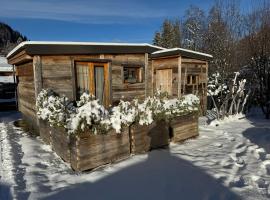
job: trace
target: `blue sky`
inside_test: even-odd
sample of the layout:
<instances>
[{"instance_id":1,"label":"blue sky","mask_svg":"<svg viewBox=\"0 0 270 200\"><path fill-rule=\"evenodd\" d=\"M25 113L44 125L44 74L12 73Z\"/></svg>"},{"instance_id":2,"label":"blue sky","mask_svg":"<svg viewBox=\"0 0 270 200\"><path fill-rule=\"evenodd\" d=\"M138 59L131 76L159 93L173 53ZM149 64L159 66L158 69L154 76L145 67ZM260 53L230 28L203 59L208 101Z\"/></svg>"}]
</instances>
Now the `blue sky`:
<instances>
[{"instance_id":1,"label":"blue sky","mask_svg":"<svg viewBox=\"0 0 270 200\"><path fill-rule=\"evenodd\" d=\"M9 24L11 27L25 35L31 40L68 41L82 41L115 42L152 42L154 32L158 30L165 18L169 18L182 17L186 9L192 4L198 6L206 11L213 5L214 0L133 0L135 1L124 0L58 0L0 0L0 21ZM241 8L244 10L250 9L252 5L246 2L251 0L249 0L242 0Z\"/></svg>"}]
</instances>

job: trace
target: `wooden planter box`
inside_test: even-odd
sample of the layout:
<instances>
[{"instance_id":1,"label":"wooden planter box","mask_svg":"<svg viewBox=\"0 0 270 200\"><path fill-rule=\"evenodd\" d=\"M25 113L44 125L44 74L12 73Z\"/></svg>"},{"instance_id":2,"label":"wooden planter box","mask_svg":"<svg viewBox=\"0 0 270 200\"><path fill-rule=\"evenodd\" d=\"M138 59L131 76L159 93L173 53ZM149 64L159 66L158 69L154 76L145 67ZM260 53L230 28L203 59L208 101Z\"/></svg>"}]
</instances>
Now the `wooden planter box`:
<instances>
[{"instance_id":1,"label":"wooden planter box","mask_svg":"<svg viewBox=\"0 0 270 200\"><path fill-rule=\"evenodd\" d=\"M181 116L175 118L170 122L171 134L172 136L171 141L174 142L180 142L187 139L194 137L199 135L198 130L198 114L196 113L193 113L189 114Z\"/></svg>"},{"instance_id":2,"label":"wooden planter box","mask_svg":"<svg viewBox=\"0 0 270 200\"><path fill-rule=\"evenodd\" d=\"M144 153L152 149L161 148L169 145L169 128L166 122L161 121L161 122L150 124L152 125L146 126L147 125L142 126L138 124L134 124L130 126L131 150L131 152L135 154L142 153Z\"/></svg>"},{"instance_id":3,"label":"wooden planter box","mask_svg":"<svg viewBox=\"0 0 270 200\"><path fill-rule=\"evenodd\" d=\"M43 120L39 120L39 134L42 140L47 144L51 144L52 138L51 140L51 135L52 127L49 126L49 123Z\"/></svg>"},{"instance_id":4,"label":"wooden planter box","mask_svg":"<svg viewBox=\"0 0 270 200\"><path fill-rule=\"evenodd\" d=\"M112 129L108 134L102 135L95 135L92 133L88 132L76 135L72 135L70 140L71 160L71 167L76 171L81 171L93 169L99 166L118 160L129 157L130 155L130 149L129 136L128 129L125 129L121 134L117 134Z\"/></svg>"},{"instance_id":5,"label":"wooden planter box","mask_svg":"<svg viewBox=\"0 0 270 200\"><path fill-rule=\"evenodd\" d=\"M55 127L51 128L51 142L52 148L58 156L59 155L64 161L69 162L70 162L70 137L65 128L61 127Z\"/></svg>"}]
</instances>

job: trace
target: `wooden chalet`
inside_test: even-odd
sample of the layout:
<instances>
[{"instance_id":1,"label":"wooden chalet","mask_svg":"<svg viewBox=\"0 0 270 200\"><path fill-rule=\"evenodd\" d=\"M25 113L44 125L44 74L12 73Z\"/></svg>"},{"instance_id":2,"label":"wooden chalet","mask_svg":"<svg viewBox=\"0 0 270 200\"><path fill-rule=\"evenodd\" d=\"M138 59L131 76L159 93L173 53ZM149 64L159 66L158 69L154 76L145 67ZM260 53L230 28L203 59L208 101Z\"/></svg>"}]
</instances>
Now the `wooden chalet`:
<instances>
[{"instance_id":1,"label":"wooden chalet","mask_svg":"<svg viewBox=\"0 0 270 200\"><path fill-rule=\"evenodd\" d=\"M33 128L38 129L35 104L38 93L44 88L49 88L61 95L65 95L72 100L77 100L83 92L88 92L96 96L107 107L118 103L120 99L129 100L136 98L142 99L153 94L156 89L166 91L172 96L179 97L183 94L193 93L201 96L202 106L203 111L206 105L206 90L208 67L208 61L213 57L210 55L180 48L170 49L166 49L148 44L124 43L101 43L79 42L42 42L28 41L20 44L9 53L7 57L9 64L16 66L18 106L23 115L33 126Z\"/></svg>"}]
</instances>

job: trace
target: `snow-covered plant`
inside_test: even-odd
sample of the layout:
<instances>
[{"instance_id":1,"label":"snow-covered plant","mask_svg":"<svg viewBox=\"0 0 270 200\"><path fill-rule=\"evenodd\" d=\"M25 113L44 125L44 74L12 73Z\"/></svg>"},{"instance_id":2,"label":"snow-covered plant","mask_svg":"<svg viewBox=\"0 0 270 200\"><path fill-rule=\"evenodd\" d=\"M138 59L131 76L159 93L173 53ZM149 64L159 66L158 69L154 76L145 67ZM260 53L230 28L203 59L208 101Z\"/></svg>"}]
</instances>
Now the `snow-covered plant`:
<instances>
[{"instance_id":1,"label":"snow-covered plant","mask_svg":"<svg viewBox=\"0 0 270 200\"><path fill-rule=\"evenodd\" d=\"M199 108L200 101L198 97L197 96L192 94L189 94L179 98L165 100L165 102L164 106L166 111L167 119L170 120L178 116L184 115L189 113L198 112Z\"/></svg>"},{"instance_id":2,"label":"snow-covered plant","mask_svg":"<svg viewBox=\"0 0 270 200\"><path fill-rule=\"evenodd\" d=\"M178 116L192 112L197 112L199 107L199 98L196 96L192 94L186 95L181 98L179 98L169 99L167 94L158 93L152 97L148 97L140 106L143 107L144 112L140 116L141 120L142 122L142 118L141 116L145 115L147 113L149 113L147 118L146 117L143 119L147 119L152 123L152 121L169 121L173 119L174 117Z\"/></svg>"},{"instance_id":3,"label":"snow-covered plant","mask_svg":"<svg viewBox=\"0 0 270 200\"><path fill-rule=\"evenodd\" d=\"M94 100L95 100L95 96L91 94L85 93L84 93L80 96L80 100L78 101L77 102L77 106L79 107L85 105L85 104Z\"/></svg>"},{"instance_id":4,"label":"snow-covered plant","mask_svg":"<svg viewBox=\"0 0 270 200\"><path fill-rule=\"evenodd\" d=\"M37 113L38 118L39 118L43 120L47 120L51 126L55 126L64 127L66 128L66 123L69 117L71 109L70 103L67 97L63 96L64 97L60 97L55 93L51 90L47 90L43 89L39 94L36 101Z\"/></svg>"},{"instance_id":5,"label":"snow-covered plant","mask_svg":"<svg viewBox=\"0 0 270 200\"><path fill-rule=\"evenodd\" d=\"M235 72L235 77L231 80L231 84L227 86L226 86L225 90L222 90L223 86L222 84L217 88L217 92L213 92L213 90L210 90L216 87L213 87L213 81L209 83L210 87L208 85L208 93L211 98L214 105L214 109L217 115L217 119L223 118L227 116L237 114L243 112L248 96L249 96L249 91L246 95L245 90L246 79L242 79L238 81L238 78L240 74L239 72ZM215 81L216 85L218 85L218 81ZM217 78L216 76L216 80L218 80Z\"/></svg>"},{"instance_id":6,"label":"snow-covered plant","mask_svg":"<svg viewBox=\"0 0 270 200\"><path fill-rule=\"evenodd\" d=\"M130 102L121 100L118 106L113 107L109 116L108 120L109 120L108 122L117 133L120 133L122 128L125 126L128 126L133 123L137 114L137 112L134 106L132 106Z\"/></svg>"},{"instance_id":7,"label":"snow-covered plant","mask_svg":"<svg viewBox=\"0 0 270 200\"><path fill-rule=\"evenodd\" d=\"M101 124L102 121L107 118L108 112L100 103L99 105L99 100L98 100L87 98L91 96L83 95L84 100L83 101L83 103L79 103L80 107L76 108L76 112L72 114L70 119L68 128L70 133L78 133L83 132L87 130L89 130L96 134L98 131L101 132L105 131L109 129L110 128L105 125L107 124ZM84 101L86 99L88 101Z\"/></svg>"},{"instance_id":8,"label":"snow-covered plant","mask_svg":"<svg viewBox=\"0 0 270 200\"><path fill-rule=\"evenodd\" d=\"M222 101L222 97L227 96L225 95L229 92L228 88L228 85L223 81L220 75L221 74L217 72L213 74L209 77L208 82L207 88L208 90L208 96L210 95L216 98L218 102Z\"/></svg>"},{"instance_id":9,"label":"snow-covered plant","mask_svg":"<svg viewBox=\"0 0 270 200\"><path fill-rule=\"evenodd\" d=\"M139 123L141 125L148 125L152 124L153 120L153 116L150 104L146 103L148 102L148 97L144 102L140 103L138 103L138 100L134 100L133 103L136 111L135 124L136 122Z\"/></svg>"},{"instance_id":10,"label":"snow-covered plant","mask_svg":"<svg viewBox=\"0 0 270 200\"><path fill-rule=\"evenodd\" d=\"M119 105L114 107L108 112L99 102L94 96L87 94L83 94L78 102L76 107L70 104L68 99L65 97L60 97L50 90L42 90L37 99L38 117L44 120L47 120L51 126L62 126L66 128L70 134L76 134L88 131L95 134L104 134L109 132L109 130L113 129L119 134L123 128L129 126L134 123L137 123L141 125L149 125L155 121L159 121L163 120L166 121L170 120L174 117L179 115L198 110L197 106L199 103L199 99L194 95L187 95L180 99L168 99L167 94L158 92L152 97L148 97L141 103L136 99L131 102L125 101L120 101Z\"/></svg>"}]
</instances>

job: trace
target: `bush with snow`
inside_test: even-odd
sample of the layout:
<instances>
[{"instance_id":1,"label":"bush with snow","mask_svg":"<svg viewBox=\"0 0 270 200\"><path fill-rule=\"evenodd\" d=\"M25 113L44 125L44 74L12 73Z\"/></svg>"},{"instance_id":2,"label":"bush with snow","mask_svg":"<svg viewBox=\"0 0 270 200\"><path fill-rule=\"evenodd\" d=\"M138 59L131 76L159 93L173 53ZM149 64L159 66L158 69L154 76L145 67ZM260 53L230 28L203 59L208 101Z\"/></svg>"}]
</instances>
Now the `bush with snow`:
<instances>
[{"instance_id":1,"label":"bush with snow","mask_svg":"<svg viewBox=\"0 0 270 200\"><path fill-rule=\"evenodd\" d=\"M51 126L60 126L65 127L70 134L76 134L89 131L94 134L106 134L112 129L114 129L116 133L120 133L123 128L135 123L142 125L149 125L156 121L171 121L174 117L196 111L198 112L199 98L191 94L178 99L168 99L166 94L158 92L152 97L148 97L141 103L136 99L131 102L125 101L120 101L119 105L111 108L110 111L106 110L104 106L99 103L99 100L96 100L94 96L84 93L76 103L76 106L72 106L69 100L65 97L60 97L50 90L42 90L38 96L37 101L37 107L38 109L37 114L40 119L47 120Z\"/></svg>"},{"instance_id":2,"label":"bush with snow","mask_svg":"<svg viewBox=\"0 0 270 200\"><path fill-rule=\"evenodd\" d=\"M98 132L104 133L105 132L110 128L105 125L100 123L105 119L108 114L107 110L100 104L99 105L99 100L95 100L92 96L85 94L83 94L80 99L81 100L77 102L78 107L75 110L70 116L69 122L67 127L70 133L83 132L87 130L89 130L95 134Z\"/></svg>"},{"instance_id":3,"label":"bush with snow","mask_svg":"<svg viewBox=\"0 0 270 200\"><path fill-rule=\"evenodd\" d=\"M67 121L69 119L70 111L72 110L69 103L68 98L64 96L60 97L57 95L51 90L47 90L43 89L39 94L37 98L36 105L37 111L37 115L39 119L45 120L49 122L50 126L55 126L66 127Z\"/></svg>"},{"instance_id":4,"label":"bush with snow","mask_svg":"<svg viewBox=\"0 0 270 200\"><path fill-rule=\"evenodd\" d=\"M231 115L236 115L244 112L245 107L250 91L246 92L246 88L245 87L246 83L246 79L242 79L238 80L239 78L240 73L239 72L235 72L235 77L229 81L232 83L230 85L226 85L221 79L219 75L219 73L215 73L209 81L208 84L208 96L210 96L215 109L212 109L216 112L216 116L217 120L222 119Z\"/></svg>"}]
</instances>

